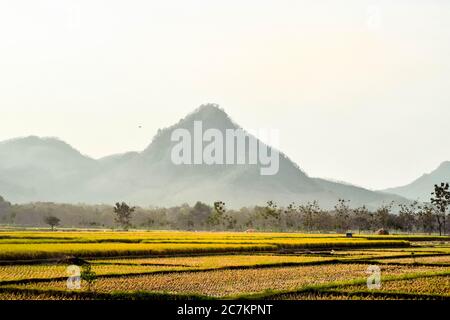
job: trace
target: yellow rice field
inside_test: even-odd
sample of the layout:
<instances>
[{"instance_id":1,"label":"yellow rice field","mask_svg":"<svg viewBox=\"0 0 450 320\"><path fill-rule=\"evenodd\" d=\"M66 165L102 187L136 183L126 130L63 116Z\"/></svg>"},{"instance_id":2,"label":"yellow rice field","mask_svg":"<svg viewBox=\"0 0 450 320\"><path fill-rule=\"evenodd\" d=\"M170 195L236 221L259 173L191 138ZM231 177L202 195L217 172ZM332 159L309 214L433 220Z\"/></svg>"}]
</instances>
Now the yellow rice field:
<instances>
[{"instance_id":1,"label":"yellow rice field","mask_svg":"<svg viewBox=\"0 0 450 320\"><path fill-rule=\"evenodd\" d=\"M220 232L135 231L127 232L97 231L9 231L0 231L0 299L8 300L21 299L53 300L76 299L152 299L156 297L226 298L252 297L269 299L393 299L392 292L401 293L401 297L416 299L435 297L447 297L450 249L447 238L419 236L388 236L356 235L352 238L336 234L266 233ZM74 290L67 287L68 267L72 260L90 264L95 275L92 285L81 280L81 288ZM383 289L375 293L364 290L369 266L380 266ZM423 289L427 284L436 286L432 291Z\"/></svg>"}]
</instances>

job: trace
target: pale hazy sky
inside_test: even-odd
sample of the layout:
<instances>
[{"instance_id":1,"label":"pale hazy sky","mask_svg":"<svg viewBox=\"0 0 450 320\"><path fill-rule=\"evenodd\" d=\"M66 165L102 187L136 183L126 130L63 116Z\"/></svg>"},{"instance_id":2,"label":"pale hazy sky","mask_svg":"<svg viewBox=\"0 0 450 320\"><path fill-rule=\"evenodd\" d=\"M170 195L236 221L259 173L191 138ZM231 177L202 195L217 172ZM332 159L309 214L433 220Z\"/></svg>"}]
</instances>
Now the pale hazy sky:
<instances>
[{"instance_id":1,"label":"pale hazy sky","mask_svg":"<svg viewBox=\"0 0 450 320\"><path fill-rule=\"evenodd\" d=\"M391 187L407 183L450 157L448 139L450 131L450 2L445 0L328 1L270 0L192 0L124 1L100 0L72 1L0 0L0 140L26 135L57 136L82 152L95 158L110 154L146 148L157 129L172 124L205 101L219 103L233 119L245 128L279 128L281 149L310 175L338 179L373 188Z\"/></svg>"}]
</instances>

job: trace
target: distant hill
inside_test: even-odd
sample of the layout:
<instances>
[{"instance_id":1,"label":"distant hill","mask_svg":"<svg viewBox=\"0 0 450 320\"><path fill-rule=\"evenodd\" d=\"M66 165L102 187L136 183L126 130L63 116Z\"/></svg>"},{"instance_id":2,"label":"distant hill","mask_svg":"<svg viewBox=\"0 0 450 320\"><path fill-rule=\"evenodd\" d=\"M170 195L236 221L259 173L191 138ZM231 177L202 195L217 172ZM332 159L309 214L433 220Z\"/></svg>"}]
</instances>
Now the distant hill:
<instances>
[{"instance_id":1,"label":"distant hill","mask_svg":"<svg viewBox=\"0 0 450 320\"><path fill-rule=\"evenodd\" d=\"M442 182L450 182L450 160L442 163L439 167L430 173L422 175L421 177L415 180L411 183L407 185L399 187L384 190L384 192L387 192L399 195L403 197L415 200L417 199L421 201L429 201L434 188L434 184L439 184Z\"/></svg>"},{"instance_id":2,"label":"distant hill","mask_svg":"<svg viewBox=\"0 0 450 320\"><path fill-rule=\"evenodd\" d=\"M215 105L203 105L171 127L160 130L146 149L141 152L132 152L111 156L96 160L83 155L69 145L57 139L32 137L14 139L0 143L0 194L10 201L17 202L40 201L99 203L112 203L116 201L128 201L138 205L168 206L199 201L210 203L217 200L223 200L231 207L263 205L268 199L283 203L318 200L323 207L332 207L340 197L351 200L353 205L367 204L370 208L392 200L401 202L406 200L398 196L369 190L351 185L310 177L285 155L280 153L279 173L268 177L260 175L260 165L175 165L171 159L171 151L176 142L171 141L172 130L183 128L193 134L194 121L202 120L203 130L214 128L224 133L226 129L235 129L240 128L224 111Z\"/></svg>"},{"instance_id":3,"label":"distant hill","mask_svg":"<svg viewBox=\"0 0 450 320\"><path fill-rule=\"evenodd\" d=\"M34 136L23 138L12 139L0 143L0 194L5 195L7 199L20 202L44 200L63 201L76 200L70 195L75 195L83 186L84 181L94 174L98 165L97 161L83 155L66 143L55 138L41 138Z\"/></svg>"}]
</instances>

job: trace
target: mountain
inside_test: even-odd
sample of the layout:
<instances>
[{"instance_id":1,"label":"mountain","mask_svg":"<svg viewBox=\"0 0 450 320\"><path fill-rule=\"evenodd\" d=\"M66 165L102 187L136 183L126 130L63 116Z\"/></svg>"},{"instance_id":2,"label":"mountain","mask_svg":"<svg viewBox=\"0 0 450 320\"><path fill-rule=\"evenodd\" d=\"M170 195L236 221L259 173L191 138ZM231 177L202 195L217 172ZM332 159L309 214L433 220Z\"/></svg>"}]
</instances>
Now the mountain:
<instances>
[{"instance_id":1,"label":"mountain","mask_svg":"<svg viewBox=\"0 0 450 320\"><path fill-rule=\"evenodd\" d=\"M11 200L19 202L43 200L60 201L71 201L71 193L76 193L83 186L83 182L94 173L98 164L95 160L83 155L66 143L55 138L41 138L34 136L23 138L12 139L0 143L0 193L6 196Z\"/></svg>"},{"instance_id":2,"label":"mountain","mask_svg":"<svg viewBox=\"0 0 450 320\"><path fill-rule=\"evenodd\" d=\"M404 186L393 188L387 189L383 191L399 195L403 197L415 200L425 201L429 201L434 188L434 184L439 184L442 182L450 182L450 161L447 161L440 164L439 167L430 173L423 175L411 183Z\"/></svg>"},{"instance_id":3,"label":"mountain","mask_svg":"<svg viewBox=\"0 0 450 320\"><path fill-rule=\"evenodd\" d=\"M174 125L159 131L147 148L140 152L132 152L110 156L97 160L84 156L69 145L57 139L32 137L10 140L0 143L0 194L12 202L41 201L100 203L112 203L116 201L128 201L137 205L167 206L202 201L209 203L218 200L225 201L229 207L263 205L268 199L283 203L318 200L323 207L332 207L340 197L351 200L353 205L366 205L373 207L388 201L405 201L401 197L374 191L346 184L310 177L285 155L280 152L278 173L274 175L261 175L262 164L228 164L224 165L190 164L175 165L171 157L172 151L177 142L171 140L172 132L177 129L183 129L191 135L195 135L195 123L202 120L203 132L211 128L216 129L225 136L225 130L241 128L217 105L208 104L201 106ZM256 137L250 136L248 141L259 142ZM245 156L249 156L248 143L245 149ZM271 147L264 145L270 152L275 151Z\"/></svg>"}]
</instances>

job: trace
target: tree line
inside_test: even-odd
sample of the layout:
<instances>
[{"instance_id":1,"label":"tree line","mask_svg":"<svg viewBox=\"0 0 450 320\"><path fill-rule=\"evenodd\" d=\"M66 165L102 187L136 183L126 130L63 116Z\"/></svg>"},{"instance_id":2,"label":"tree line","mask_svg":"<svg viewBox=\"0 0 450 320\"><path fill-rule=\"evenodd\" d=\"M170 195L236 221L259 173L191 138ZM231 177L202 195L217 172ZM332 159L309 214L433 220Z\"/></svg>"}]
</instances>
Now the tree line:
<instances>
[{"instance_id":1,"label":"tree line","mask_svg":"<svg viewBox=\"0 0 450 320\"><path fill-rule=\"evenodd\" d=\"M386 203L373 210L369 210L366 206L352 207L351 202L344 199L339 199L333 209L325 210L315 201L298 204L292 203L286 206L281 206L270 200L263 206L245 207L238 210L227 209L224 202L218 201L211 205L199 201L192 206L188 204L166 208L152 208L132 207L124 202L115 204L115 206L105 205L82 205L47 203L11 204L0 197L0 223L19 226L42 226L49 225L53 230L54 226L93 228L122 228L192 230L217 230L244 231L250 229L265 231L339 232L372 232L382 229L399 232L445 234L449 232L448 215L447 211L450 204L450 196L449 183L436 185L428 204L415 201L404 204Z\"/></svg>"}]
</instances>

